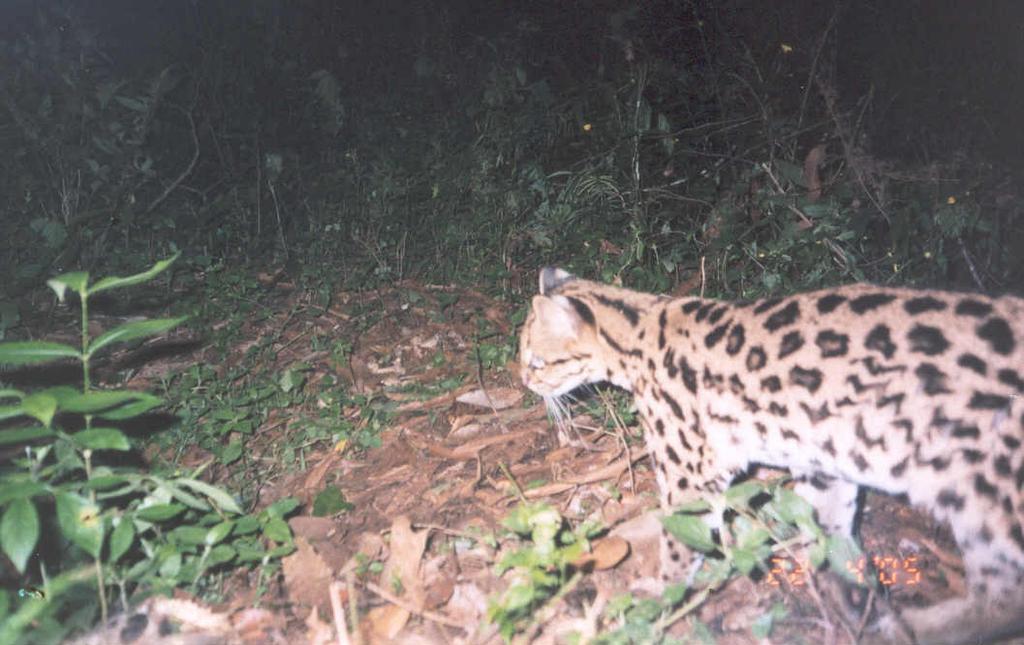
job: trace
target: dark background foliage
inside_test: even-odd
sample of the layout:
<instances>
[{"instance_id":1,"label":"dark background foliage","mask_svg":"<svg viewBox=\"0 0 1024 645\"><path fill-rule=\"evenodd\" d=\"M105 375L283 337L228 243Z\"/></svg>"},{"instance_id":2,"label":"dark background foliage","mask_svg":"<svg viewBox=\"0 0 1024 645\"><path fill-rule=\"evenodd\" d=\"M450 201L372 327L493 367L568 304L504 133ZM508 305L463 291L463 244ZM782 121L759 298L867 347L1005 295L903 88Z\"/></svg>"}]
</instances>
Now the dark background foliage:
<instances>
[{"instance_id":1,"label":"dark background foliage","mask_svg":"<svg viewBox=\"0 0 1024 645\"><path fill-rule=\"evenodd\" d=\"M1008 1L814 2L461 2L97 2L5 2L0 30L2 163L3 271L18 278L4 287L14 292L55 268L132 264L179 247L193 263L287 263L297 272L328 264L345 279L392 279L413 274L442 279L494 282L553 260L634 273L644 286L665 286L695 269L701 256L718 268L711 288L727 292L857 278L961 284L996 290L1011 286L1020 264L1005 249L1020 236L1012 180L1024 141L1016 122L1024 68L1020 4ZM807 183L798 171L812 147L828 144L820 167L825 196L805 213ZM795 208L814 226L793 227Z\"/></svg>"}]
</instances>

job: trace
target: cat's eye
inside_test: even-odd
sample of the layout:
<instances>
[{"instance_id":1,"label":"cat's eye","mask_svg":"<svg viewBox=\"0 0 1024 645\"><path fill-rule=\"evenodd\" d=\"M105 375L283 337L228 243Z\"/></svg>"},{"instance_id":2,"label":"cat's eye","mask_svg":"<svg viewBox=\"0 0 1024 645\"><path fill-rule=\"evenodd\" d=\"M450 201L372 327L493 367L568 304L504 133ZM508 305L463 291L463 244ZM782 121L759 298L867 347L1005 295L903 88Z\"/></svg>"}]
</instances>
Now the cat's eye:
<instances>
[{"instance_id":1,"label":"cat's eye","mask_svg":"<svg viewBox=\"0 0 1024 645\"><path fill-rule=\"evenodd\" d=\"M528 367L535 370L544 368L545 364L544 360L542 358L534 356L529 360Z\"/></svg>"}]
</instances>

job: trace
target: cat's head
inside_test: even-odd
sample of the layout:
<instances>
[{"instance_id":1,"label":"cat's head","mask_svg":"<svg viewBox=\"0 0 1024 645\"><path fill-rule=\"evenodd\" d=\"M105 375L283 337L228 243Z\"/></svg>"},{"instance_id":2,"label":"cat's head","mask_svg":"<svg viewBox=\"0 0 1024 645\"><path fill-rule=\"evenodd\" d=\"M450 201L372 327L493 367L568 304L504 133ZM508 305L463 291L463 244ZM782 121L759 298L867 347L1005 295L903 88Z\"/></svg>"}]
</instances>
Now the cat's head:
<instances>
[{"instance_id":1,"label":"cat's head","mask_svg":"<svg viewBox=\"0 0 1024 645\"><path fill-rule=\"evenodd\" d=\"M578 280L564 270L548 267L540 272L539 294L533 298L530 311L521 334L520 353L521 377L524 385L545 398L558 398L585 384L603 380L607 377L597 354L600 350L596 341L596 328L593 311L577 297L558 293L564 286Z\"/></svg>"}]
</instances>

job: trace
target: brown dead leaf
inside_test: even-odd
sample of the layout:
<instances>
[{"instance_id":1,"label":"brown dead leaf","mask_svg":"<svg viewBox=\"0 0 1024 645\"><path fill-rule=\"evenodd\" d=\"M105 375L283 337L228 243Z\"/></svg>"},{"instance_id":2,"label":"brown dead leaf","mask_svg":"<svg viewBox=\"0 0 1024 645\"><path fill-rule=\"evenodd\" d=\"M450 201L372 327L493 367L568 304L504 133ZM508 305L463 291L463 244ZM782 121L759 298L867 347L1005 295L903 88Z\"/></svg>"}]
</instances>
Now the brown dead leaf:
<instances>
[{"instance_id":1,"label":"brown dead leaf","mask_svg":"<svg viewBox=\"0 0 1024 645\"><path fill-rule=\"evenodd\" d=\"M480 389L465 393L457 397L456 401L469 405L489 409L493 408L499 410L508 408L519 402L523 396L523 392L517 388L490 388L485 391Z\"/></svg>"},{"instance_id":2,"label":"brown dead leaf","mask_svg":"<svg viewBox=\"0 0 1024 645\"><path fill-rule=\"evenodd\" d=\"M296 551L282 560L282 566L288 595L292 602L311 607L322 607L328 610L328 589L332 576L331 570L321 556L313 549L305 538L296 535L295 541Z\"/></svg>"},{"instance_id":3,"label":"brown dead leaf","mask_svg":"<svg viewBox=\"0 0 1024 645\"><path fill-rule=\"evenodd\" d=\"M508 333L509 329L509 318L507 308L501 304L498 304L485 308L482 313L483 317L504 333Z\"/></svg>"},{"instance_id":4,"label":"brown dead leaf","mask_svg":"<svg viewBox=\"0 0 1024 645\"><path fill-rule=\"evenodd\" d=\"M328 539L337 529L335 522L329 518L309 516L296 516L287 521L295 536L303 536L310 544Z\"/></svg>"},{"instance_id":5,"label":"brown dead leaf","mask_svg":"<svg viewBox=\"0 0 1024 645\"><path fill-rule=\"evenodd\" d=\"M573 446L563 446L563 447L552 449L545 454L543 460L545 464L550 465L555 464L573 459L576 455L578 451L578 448Z\"/></svg>"},{"instance_id":6,"label":"brown dead leaf","mask_svg":"<svg viewBox=\"0 0 1024 645\"><path fill-rule=\"evenodd\" d=\"M410 611L395 605L389 604L371 609L366 615L361 626L361 631L370 636L370 643L379 643L393 641L403 629L411 615Z\"/></svg>"},{"instance_id":7,"label":"brown dead leaf","mask_svg":"<svg viewBox=\"0 0 1024 645\"><path fill-rule=\"evenodd\" d=\"M629 543L631 556L627 564L629 569L636 572L637 577L647 577L654 576L657 572L660 559L659 550L659 544L662 528L656 513L646 512L615 527L611 532L611 536L623 539Z\"/></svg>"},{"instance_id":8,"label":"brown dead leaf","mask_svg":"<svg viewBox=\"0 0 1024 645\"><path fill-rule=\"evenodd\" d=\"M698 290L701 283L701 277L699 272L694 272L689 275L689 277L679 282L671 292L672 297L680 297L688 295Z\"/></svg>"},{"instance_id":9,"label":"brown dead leaf","mask_svg":"<svg viewBox=\"0 0 1024 645\"><path fill-rule=\"evenodd\" d=\"M501 513L505 507L504 502L508 497L507 492L486 488L475 488L471 481L467 487L466 492L474 497L479 503L482 508L494 509L496 513Z\"/></svg>"},{"instance_id":10,"label":"brown dead leaf","mask_svg":"<svg viewBox=\"0 0 1024 645\"><path fill-rule=\"evenodd\" d=\"M421 561L429 534L429 530L413 531L410 517L402 515L393 520L390 535L390 553L381 575L381 580L387 585L397 579L401 583L403 590L402 597L413 603L416 608L421 608L424 597L421 574Z\"/></svg>"},{"instance_id":11,"label":"brown dead leaf","mask_svg":"<svg viewBox=\"0 0 1024 645\"><path fill-rule=\"evenodd\" d=\"M451 458L460 460L467 459L475 459L481 450L491 445L505 443L514 443L519 441L523 441L537 432L533 429L528 429L495 436L482 438L468 442L451 451Z\"/></svg>"},{"instance_id":12,"label":"brown dead leaf","mask_svg":"<svg viewBox=\"0 0 1024 645\"><path fill-rule=\"evenodd\" d=\"M448 601L454 591L455 578L458 567L455 554L445 554L431 557L425 560L421 568L425 591L424 605L429 609L436 609Z\"/></svg>"},{"instance_id":13,"label":"brown dead leaf","mask_svg":"<svg viewBox=\"0 0 1024 645\"><path fill-rule=\"evenodd\" d=\"M409 401L398 406L396 411L403 413L447 406L454 402L458 396L475 388L475 384L468 384L454 390L447 392L425 401ZM388 396L400 401L401 397L396 393L392 393Z\"/></svg>"},{"instance_id":14,"label":"brown dead leaf","mask_svg":"<svg viewBox=\"0 0 1024 645\"><path fill-rule=\"evenodd\" d=\"M452 618L466 625L478 624L486 614L488 601L487 594L475 584L469 583L462 583L456 586L446 606L446 614Z\"/></svg>"},{"instance_id":15,"label":"brown dead leaf","mask_svg":"<svg viewBox=\"0 0 1024 645\"><path fill-rule=\"evenodd\" d=\"M605 239L601 239L599 247L602 254L617 256L622 255L623 251L619 246Z\"/></svg>"},{"instance_id":16,"label":"brown dead leaf","mask_svg":"<svg viewBox=\"0 0 1024 645\"><path fill-rule=\"evenodd\" d=\"M424 602L427 607L432 608L436 608L447 602L451 596L454 590L454 581L451 576L444 575L434 578L426 585Z\"/></svg>"},{"instance_id":17,"label":"brown dead leaf","mask_svg":"<svg viewBox=\"0 0 1024 645\"><path fill-rule=\"evenodd\" d=\"M302 490L297 493L299 497L307 501L317 492L323 488L323 482L329 472L331 472L341 458L341 453L335 451L331 451L315 466L310 469L303 482Z\"/></svg>"},{"instance_id":18,"label":"brown dead leaf","mask_svg":"<svg viewBox=\"0 0 1024 645\"><path fill-rule=\"evenodd\" d=\"M305 621L306 631L306 642L310 645L330 645L336 642L336 635L333 626L323 621L319 615L317 609L313 608Z\"/></svg>"},{"instance_id":19,"label":"brown dead leaf","mask_svg":"<svg viewBox=\"0 0 1024 645\"><path fill-rule=\"evenodd\" d=\"M283 617L266 609L249 607L232 615L231 620L234 630L243 643L264 643L268 641L268 635L275 632L280 633L283 623Z\"/></svg>"},{"instance_id":20,"label":"brown dead leaf","mask_svg":"<svg viewBox=\"0 0 1024 645\"><path fill-rule=\"evenodd\" d=\"M557 482L530 489L524 493L527 498L534 499L557 494L579 485L594 483L608 479L618 479L628 468L627 458L621 458L607 465L590 470L584 473L563 478ZM646 453L638 453L631 456L633 461L637 461L646 457Z\"/></svg>"},{"instance_id":21,"label":"brown dead leaf","mask_svg":"<svg viewBox=\"0 0 1024 645\"><path fill-rule=\"evenodd\" d=\"M629 544L625 539L615 536L610 536L593 543L592 552L583 554L572 563L578 568L591 567L596 570L603 570L612 568L624 559L629 553Z\"/></svg>"},{"instance_id":22,"label":"brown dead leaf","mask_svg":"<svg viewBox=\"0 0 1024 645\"><path fill-rule=\"evenodd\" d=\"M803 178L807 191L807 198L810 203L814 203L818 201L822 194L822 183L819 172L819 169L826 155L826 144L819 144L810 150L805 158L803 166Z\"/></svg>"}]
</instances>

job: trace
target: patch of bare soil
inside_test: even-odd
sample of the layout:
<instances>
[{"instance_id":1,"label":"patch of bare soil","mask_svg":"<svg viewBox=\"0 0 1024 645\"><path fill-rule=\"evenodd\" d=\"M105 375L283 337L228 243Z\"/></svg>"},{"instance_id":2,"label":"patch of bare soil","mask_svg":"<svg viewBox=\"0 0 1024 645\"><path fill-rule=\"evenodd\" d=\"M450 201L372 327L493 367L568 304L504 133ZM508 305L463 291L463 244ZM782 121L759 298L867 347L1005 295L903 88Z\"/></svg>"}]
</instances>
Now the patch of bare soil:
<instances>
[{"instance_id":1,"label":"patch of bare soil","mask_svg":"<svg viewBox=\"0 0 1024 645\"><path fill-rule=\"evenodd\" d=\"M286 496L297 496L305 506L290 522L298 549L284 560L281 575L261 598L249 573L238 571L223 605L202 608L194 599L179 598L174 605L146 608L178 626L181 642L300 643L498 643L502 640L486 620L488 597L505 586L493 571L502 548L478 537L500 532L500 521L518 501L517 485L529 499L545 499L573 522L594 518L615 529L598 558L597 570L557 603L531 636L534 642L560 642L571 630L591 636L599 629L598 610L615 594L628 591L632 581L656 572L658 526L649 510L656 505L656 485L639 442L628 443L587 418L577 419L583 441L560 447L542 406L521 390L514 365L483 370L475 349L482 333L496 334L494 342L511 334L509 305L474 291L406 282L390 290L339 294L329 311L317 310L286 283L274 286L277 316L247 323L229 365L260 339L273 336L277 365L281 370L300 362L313 367L307 388L331 375L351 391L391 400L394 414L378 448L356 452L351 444L306 446L302 468L288 470L272 462L275 446L288 442L291 428L316 410L300 408L272 415L248 443L254 478L261 482L260 507ZM886 603L925 604L964 590L959 558L947 534L891 498L870 494L862 531L865 550L874 559L876 574L864 563L850 563L854 571L883 579L885 595L853 590L782 562L757 580L739 579L712 597L697 613L721 643L851 643L863 622L858 611L884 611ZM312 499L328 485L337 486L354 508L331 517L313 517ZM765 641L755 638L749 625L779 602L789 610ZM137 378L142 382L174 365L214 359L213 349L201 349L184 360L179 356L147 367ZM310 349L310 337L340 339L351 345L349 358L340 365L328 349ZM424 397L422 387L462 376L461 386ZM343 412L354 419L359 410Z\"/></svg>"}]
</instances>

